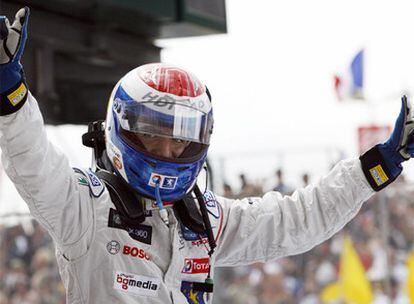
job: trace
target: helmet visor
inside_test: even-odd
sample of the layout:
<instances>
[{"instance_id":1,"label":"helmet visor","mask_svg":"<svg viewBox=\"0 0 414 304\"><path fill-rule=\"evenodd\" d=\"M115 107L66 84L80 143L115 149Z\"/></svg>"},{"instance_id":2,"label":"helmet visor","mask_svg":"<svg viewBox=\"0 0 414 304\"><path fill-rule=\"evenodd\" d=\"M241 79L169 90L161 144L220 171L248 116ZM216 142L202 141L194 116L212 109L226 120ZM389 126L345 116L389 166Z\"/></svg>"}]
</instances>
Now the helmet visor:
<instances>
[{"instance_id":1,"label":"helmet visor","mask_svg":"<svg viewBox=\"0 0 414 304\"><path fill-rule=\"evenodd\" d=\"M124 103L119 106L115 104L115 111L118 115L121 127L125 130L136 133L141 133L199 143L208 145L210 140L210 136L212 132L213 120L211 110L207 113L195 107L181 103L167 103L157 104L153 102L148 102L132 102Z\"/></svg>"}]
</instances>

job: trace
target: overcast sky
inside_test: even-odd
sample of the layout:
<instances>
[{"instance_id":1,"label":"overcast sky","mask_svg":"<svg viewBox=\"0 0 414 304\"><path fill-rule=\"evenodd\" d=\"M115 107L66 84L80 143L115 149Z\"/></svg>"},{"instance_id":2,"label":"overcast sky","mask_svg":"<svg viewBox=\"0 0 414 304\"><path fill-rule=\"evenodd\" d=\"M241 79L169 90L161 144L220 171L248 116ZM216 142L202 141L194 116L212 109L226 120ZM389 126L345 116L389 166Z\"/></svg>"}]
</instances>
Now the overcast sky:
<instances>
[{"instance_id":1,"label":"overcast sky","mask_svg":"<svg viewBox=\"0 0 414 304\"><path fill-rule=\"evenodd\" d=\"M208 86L213 96L215 127L211 150L212 160L222 159L226 177L236 183L234 176L240 172L247 172L253 180L272 176L275 168L281 166L285 169L288 180L298 185L301 172L310 171L313 177L324 173L332 162L342 155L346 157L356 156L358 151L356 130L358 126L375 124L392 126L400 107L399 97L403 91L412 91L414 86L414 2L398 0L394 1L320 0L267 1L227 0L228 34L194 38L162 40L157 43L163 47L162 60L188 68L198 75ZM333 74L345 71L353 57L361 48L365 48L365 94L368 100L364 103L359 102L337 103L333 88Z\"/></svg>"}]
</instances>

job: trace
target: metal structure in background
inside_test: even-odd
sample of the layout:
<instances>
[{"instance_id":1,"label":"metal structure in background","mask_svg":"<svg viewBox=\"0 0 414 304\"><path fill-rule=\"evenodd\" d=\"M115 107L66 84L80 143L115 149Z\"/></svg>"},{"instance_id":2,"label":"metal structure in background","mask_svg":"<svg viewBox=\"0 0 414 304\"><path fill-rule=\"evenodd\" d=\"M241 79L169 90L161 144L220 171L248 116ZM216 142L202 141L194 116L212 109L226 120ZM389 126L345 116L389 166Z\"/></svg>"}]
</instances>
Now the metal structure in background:
<instances>
[{"instance_id":1,"label":"metal structure in background","mask_svg":"<svg viewBox=\"0 0 414 304\"><path fill-rule=\"evenodd\" d=\"M29 30L29 38L23 60L26 75L30 89L38 99L47 124L60 124L65 123L82 124L105 117L107 100L114 84L129 70L139 65L160 60L160 49L153 44L155 39L206 35L211 34L226 33L225 0L153 0L149 1L137 0L1 0L0 14L13 18L16 11L23 6L29 6L31 10Z\"/></svg>"}]
</instances>

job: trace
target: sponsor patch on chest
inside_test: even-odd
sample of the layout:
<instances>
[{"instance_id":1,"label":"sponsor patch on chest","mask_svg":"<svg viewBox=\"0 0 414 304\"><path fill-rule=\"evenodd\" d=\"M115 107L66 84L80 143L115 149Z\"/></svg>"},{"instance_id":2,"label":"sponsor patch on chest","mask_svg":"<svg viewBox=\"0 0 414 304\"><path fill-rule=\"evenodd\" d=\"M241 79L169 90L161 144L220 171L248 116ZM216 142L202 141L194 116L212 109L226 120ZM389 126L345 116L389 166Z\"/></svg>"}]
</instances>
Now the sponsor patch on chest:
<instances>
[{"instance_id":1,"label":"sponsor patch on chest","mask_svg":"<svg viewBox=\"0 0 414 304\"><path fill-rule=\"evenodd\" d=\"M190 274L208 273L210 267L209 258L186 258L184 262L184 266L181 273Z\"/></svg>"},{"instance_id":2,"label":"sponsor patch on chest","mask_svg":"<svg viewBox=\"0 0 414 304\"><path fill-rule=\"evenodd\" d=\"M187 300L189 304L207 304L208 302L206 298L206 292L194 289L194 282L182 281L180 290L183 293Z\"/></svg>"},{"instance_id":3,"label":"sponsor patch on chest","mask_svg":"<svg viewBox=\"0 0 414 304\"><path fill-rule=\"evenodd\" d=\"M160 279L156 278L133 274L121 271L116 271L115 274L114 285L114 289L118 290L134 295L146 296L153 297L157 297L160 286Z\"/></svg>"},{"instance_id":4,"label":"sponsor patch on chest","mask_svg":"<svg viewBox=\"0 0 414 304\"><path fill-rule=\"evenodd\" d=\"M134 227L130 227L122 222L121 216L117 210L111 208L109 213L108 222L108 227L122 229L128 232L131 238L138 241L146 244L151 245L152 241L152 227L144 224L140 224Z\"/></svg>"}]
</instances>

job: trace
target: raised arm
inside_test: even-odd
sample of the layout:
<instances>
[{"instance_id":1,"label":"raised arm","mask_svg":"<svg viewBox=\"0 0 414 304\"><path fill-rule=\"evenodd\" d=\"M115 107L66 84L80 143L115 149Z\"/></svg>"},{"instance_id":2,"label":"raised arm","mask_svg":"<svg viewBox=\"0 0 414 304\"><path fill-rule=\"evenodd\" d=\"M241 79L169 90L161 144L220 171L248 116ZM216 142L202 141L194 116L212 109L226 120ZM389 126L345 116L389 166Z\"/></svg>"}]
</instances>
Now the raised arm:
<instances>
[{"instance_id":1,"label":"raised arm","mask_svg":"<svg viewBox=\"0 0 414 304\"><path fill-rule=\"evenodd\" d=\"M332 170L315 184L296 191L290 196L283 196L277 192L269 192L261 198L248 198L240 200L233 200L221 199L225 218L225 224L216 258L216 266L231 266L278 258L284 256L298 254L306 251L329 238L338 231L356 215L362 205L374 192L382 189L396 179L402 171L402 163L414 156L414 145L411 138L414 127L410 105L407 98L403 96L401 106L401 110L392 133L390 139L384 143L377 145L357 159L342 161Z\"/></svg>"},{"instance_id":2,"label":"raised arm","mask_svg":"<svg viewBox=\"0 0 414 304\"><path fill-rule=\"evenodd\" d=\"M47 139L42 117L36 101L30 93L25 82L23 70L20 61L27 36L27 26L29 15L29 9L25 8L18 11L15 20L11 25L4 16L0 16L0 32L3 38L0 42L0 145L2 152L2 162L6 172L29 207L32 214L49 232L62 251L72 246L86 246L79 241L85 241L92 228L92 209L88 187L78 185L77 178L64 154L57 150Z\"/></svg>"}]
</instances>

